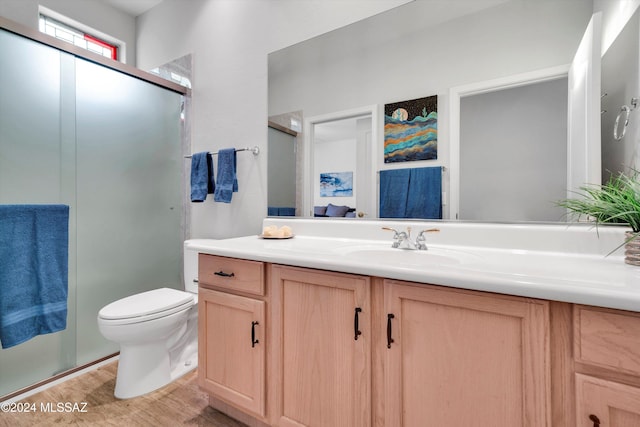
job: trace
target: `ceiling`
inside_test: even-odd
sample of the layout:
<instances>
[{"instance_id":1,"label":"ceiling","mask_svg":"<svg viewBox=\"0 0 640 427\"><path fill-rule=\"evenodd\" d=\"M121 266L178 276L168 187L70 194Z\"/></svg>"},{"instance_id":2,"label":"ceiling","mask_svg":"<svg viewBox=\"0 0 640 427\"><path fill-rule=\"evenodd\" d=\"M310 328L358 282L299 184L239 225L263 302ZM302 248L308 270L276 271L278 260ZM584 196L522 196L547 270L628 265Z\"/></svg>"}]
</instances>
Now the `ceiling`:
<instances>
[{"instance_id":1,"label":"ceiling","mask_svg":"<svg viewBox=\"0 0 640 427\"><path fill-rule=\"evenodd\" d=\"M134 17L135 17L145 12L154 7L164 0L99 0L105 3Z\"/></svg>"}]
</instances>

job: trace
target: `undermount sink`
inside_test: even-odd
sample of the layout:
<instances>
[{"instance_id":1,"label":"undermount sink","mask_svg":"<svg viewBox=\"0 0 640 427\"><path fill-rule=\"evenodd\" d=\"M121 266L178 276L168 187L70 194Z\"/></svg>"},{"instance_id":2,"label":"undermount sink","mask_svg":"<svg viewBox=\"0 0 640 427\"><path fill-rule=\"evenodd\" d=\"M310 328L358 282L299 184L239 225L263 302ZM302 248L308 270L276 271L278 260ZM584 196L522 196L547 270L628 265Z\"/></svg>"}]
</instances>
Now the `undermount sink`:
<instances>
[{"instance_id":1,"label":"undermount sink","mask_svg":"<svg viewBox=\"0 0 640 427\"><path fill-rule=\"evenodd\" d=\"M453 265L479 259L477 255L461 251L431 247L426 250L409 250L393 248L388 244L384 245L376 244L348 246L335 249L335 252L348 258L389 265L409 266L432 265Z\"/></svg>"}]
</instances>

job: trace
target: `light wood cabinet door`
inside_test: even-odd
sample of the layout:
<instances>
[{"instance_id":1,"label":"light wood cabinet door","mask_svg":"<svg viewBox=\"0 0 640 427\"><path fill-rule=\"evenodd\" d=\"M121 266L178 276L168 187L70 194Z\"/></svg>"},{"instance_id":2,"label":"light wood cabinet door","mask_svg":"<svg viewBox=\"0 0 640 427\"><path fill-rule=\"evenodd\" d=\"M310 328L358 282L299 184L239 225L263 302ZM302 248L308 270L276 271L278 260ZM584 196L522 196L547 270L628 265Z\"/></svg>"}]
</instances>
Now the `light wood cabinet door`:
<instances>
[{"instance_id":1,"label":"light wood cabinet door","mask_svg":"<svg viewBox=\"0 0 640 427\"><path fill-rule=\"evenodd\" d=\"M273 265L271 272L274 307L273 319L277 366L275 378L275 416L273 421L277 426L350 427L369 427L371 422L371 392L370 363L371 323L369 278L352 275Z\"/></svg>"},{"instance_id":2,"label":"light wood cabinet door","mask_svg":"<svg viewBox=\"0 0 640 427\"><path fill-rule=\"evenodd\" d=\"M385 426L508 427L537 427L550 426L549 393L550 373L548 368L549 336L548 304L542 301L411 284L385 279L384 288L384 304L388 319L387 336L384 360L385 368L385 387L383 393L385 408Z\"/></svg>"},{"instance_id":3,"label":"light wood cabinet door","mask_svg":"<svg viewBox=\"0 0 640 427\"><path fill-rule=\"evenodd\" d=\"M625 385L580 374L576 374L577 416L577 427L640 427L640 388Z\"/></svg>"},{"instance_id":4,"label":"light wood cabinet door","mask_svg":"<svg viewBox=\"0 0 640 427\"><path fill-rule=\"evenodd\" d=\"M265 415L265 320L265 302L258 300L203 288L199 288L199 355L198 378L200 386L217 398L230 403L240 408L261 416Z\"/></svg>"}]
</instances>

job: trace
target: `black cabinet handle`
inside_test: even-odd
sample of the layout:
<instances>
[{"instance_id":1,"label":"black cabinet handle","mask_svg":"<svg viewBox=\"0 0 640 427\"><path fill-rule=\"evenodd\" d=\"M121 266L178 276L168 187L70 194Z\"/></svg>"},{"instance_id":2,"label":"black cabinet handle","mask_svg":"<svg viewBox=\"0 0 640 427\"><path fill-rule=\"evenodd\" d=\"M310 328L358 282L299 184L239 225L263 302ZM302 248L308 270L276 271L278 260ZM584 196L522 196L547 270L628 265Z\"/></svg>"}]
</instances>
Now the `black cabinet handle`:
<instances>
[{"instance_id":1,"label":"black cabinet handle","mask_svg":"<svg viewBox=\"0 0 640 427\"><path fill-rule=\"evenodd\" d=\"M387 316L387 348L390 349L391 345L394 341L392 337L392 319L396 318L395 317L394 314L389 313Z\"/></svg>"},{"instance_id":2,"label":"black cabinet handle","mask_svg":"<svg viewBox=\"0 0 640 427\"><path fill-rule=\"evenodd\" d=\"M358 340L358 336L362 334L362 333L359 329L359 313L363 311L360 307L356 307L355 309L354 322L354 328L355 340Z\"/></svg>"},{"instance_id":3,"label":"black cabinet handle","mask_svg":"<svg viewBox=\"0 0 640 427\"><path fill-rule=\"evenodd\" d=\"M255 326L260 324L259 323L258 321L252 321L251 332L251 344L253 349L256 346L254 345L260 343L258 342L260 341L255 338Z\"/></svg>"},{"instance_id":4,"label":"black cabinet handle","mask_svg":"<svg viewBox=\"0 0 640 427\"><path fill-rule=\"evenodd\" d=\"M231 273L226 273L222 271L217 272L213 273L218 276L225 277L229 277L227 278L233 277L235 276L233 272Z\"/></svg>"},{"instance_id":5,"label":"black cabinet handle","mask_svg":"<svg viewBox=\"0 0 640 427\"><path fill-rule=\"evenodd\" d=\"M589 414L589 420L593 422L593 427L600 427L600 422L599 418L595 415L591 414L590 416Z\"/></svg>"}]
</instances>

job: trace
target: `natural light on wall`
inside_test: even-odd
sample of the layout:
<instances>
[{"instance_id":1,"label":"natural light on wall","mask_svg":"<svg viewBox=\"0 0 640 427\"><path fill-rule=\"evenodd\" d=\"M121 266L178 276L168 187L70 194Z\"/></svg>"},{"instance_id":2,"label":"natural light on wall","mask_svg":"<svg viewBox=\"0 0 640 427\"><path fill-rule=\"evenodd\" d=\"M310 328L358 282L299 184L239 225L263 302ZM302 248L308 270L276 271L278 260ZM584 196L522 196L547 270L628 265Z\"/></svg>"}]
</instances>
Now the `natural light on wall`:
<instances>
[{"instance_id":1,"label":"natural light on wall","mask_svg":"<svg viewBox=\"0 0 640 427\"><path fill-rule=\"evenodd\" d=\"M118 60L119 52L119 46L79 30L41 13L39 17L39 30L58 39L71 43L79 47L98 54L111 59Z\"/></svg>"},{"instance_id":2,"label":"natural light on wall","mask_svg":"<svg viewBox=\"0 0 640 427\"><path fill-rule=\"evenodd\" d=\"M178 73L171 71L166 70L162 70L158 67L151 70L149 72L188 88L191 88L191 82L189 78Z\"/></svg>"}]
</instances>

